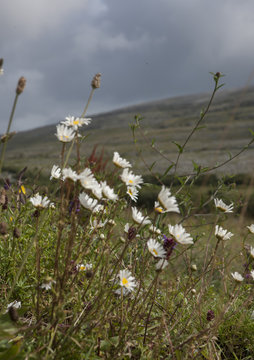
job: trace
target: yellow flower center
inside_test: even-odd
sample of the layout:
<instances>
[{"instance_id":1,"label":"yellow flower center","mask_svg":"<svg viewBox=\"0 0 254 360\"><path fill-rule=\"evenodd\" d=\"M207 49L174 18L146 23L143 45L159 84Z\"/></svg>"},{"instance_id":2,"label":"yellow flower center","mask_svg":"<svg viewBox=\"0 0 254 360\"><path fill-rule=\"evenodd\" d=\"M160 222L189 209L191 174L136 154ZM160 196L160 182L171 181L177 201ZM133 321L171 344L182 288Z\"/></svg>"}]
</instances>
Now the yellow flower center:
<instances>
[{"instance_id":1,"label":"yellow flower center","mask_svg":"<svg viewBox=\"0 0 254 360\"><path fill-rule=\"evenodd\" d=\"M133 184L133 180L130 179L129 182L131 184Z\"/></svg>"},{"instance_id":2,"label":"yellow flower center","mask_svg":"<svg viewBox=\"0 0 254 360\"><path fill-rule=\"evenodd\" d=\"M125 278L122 279L122 284L124 285L128 284L128 280Z\"/></svg>"},{"instance_id":3,"label":"yellow flower center","mask_svg":"<svg viewBox=\"0 0 254 360\"><path fill-rule=\"evenodd\" d=\"M151 251L156 255L158 255L158 252L154 249Z\"/></svg>"},{"instance_id":4,"label":"yellow flower center","mask_svg":"<svg viewBox=\"0 0 254 360\"><path fill-rule=\"evenodd\" d=\"M19 193L23 193L25 196L26 192L25 188L22 184L19 190Z\"/></svg>"},{"instance_id":5,"label":"yellow flower center","mask_svg":"<svg viewBox=\"0 0 254 360\"><path fill-rule=\"evenodd\" d=\"M161 213L163 212L163 209L160 207L156 207L155 210L156 212Z\"/></svg>"},{"instance_id":6,"label":"yellow flower center","mask_svg":"<svg viewBox=\"0 0 254 360\"><path fill-rule=\"evenodd\" d=\"M78 125L79 124L79 120L75 120L73 123L74 125Z\"/></svg>"},{"instance_id":7,"label":"yellow flower center","mask_svg":"<svg viewBox=\"0 0 254 360\"><path fill-rule=\"evenodd\" d=\"M80 268L80 270L84 271L85 270L85 266L83 265L81 265Z\"/></svg>"},{"instance_id":8,"label":"yellow flower center","mask_svg":"<svg viewBox=\"0 0 254 360\"><path fill-rule=\"evenodd\" d=\"M133 195L132 191L129 189L128 191L130 195Z\"/></svg>"}]
</instances>

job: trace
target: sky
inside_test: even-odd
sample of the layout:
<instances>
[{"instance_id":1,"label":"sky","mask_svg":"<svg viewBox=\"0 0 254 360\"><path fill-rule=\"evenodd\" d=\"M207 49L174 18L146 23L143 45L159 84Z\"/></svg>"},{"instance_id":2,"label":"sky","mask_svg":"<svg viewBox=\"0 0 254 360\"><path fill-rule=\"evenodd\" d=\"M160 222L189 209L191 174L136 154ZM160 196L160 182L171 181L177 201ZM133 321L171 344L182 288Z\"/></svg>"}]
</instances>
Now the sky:
<instances>
[{"instance_id":1,"label":"sky","mask_svg":"<svg viewBox=\"0 0 254 360\"><path fill-rule=\"evenodd\" d=\"M254 0L83 0L1 0L0 23L0 58L4 59L4 73L0 78L0 132L5 132L15 95L15 91L18 79L23 76L28 80L24 93L19 96L12 130L19 131L57 123L69 115L77 116L81 115L90 92L90 83L96 73L101 72L101 88L96 90L88 111L88 116L143 102L182 95L210 92L214 86L210 73L219 71L224 74L225 89L234 89L253 84L254 58Z\"/></svg>"}]
</instances>

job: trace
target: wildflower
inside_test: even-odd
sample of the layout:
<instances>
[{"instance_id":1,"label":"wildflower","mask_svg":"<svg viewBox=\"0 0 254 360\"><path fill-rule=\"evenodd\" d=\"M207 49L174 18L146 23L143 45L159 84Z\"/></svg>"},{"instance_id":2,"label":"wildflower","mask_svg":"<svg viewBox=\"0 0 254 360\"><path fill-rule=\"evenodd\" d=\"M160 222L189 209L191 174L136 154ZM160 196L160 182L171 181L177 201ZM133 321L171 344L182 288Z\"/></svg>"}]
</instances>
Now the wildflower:
<instances>
[{"instance_id":1,"label":"wildflower","mask_svg":"<svg viewBox=\"0 0 254 360\"><path fill-rule=\"evenodd\" d=\"M169 262L165 259L160 259L156 264L155 266L157 271L160 270L162 270L167 267L168 263Z\"/></svg>"},{"instance_id":2,"label":"wildflower","mask_svg":"<svg viewBox=\"0 0 254 360\"><path fill-rule=\"evenodd\" d=\"M233 235L232 233L227 231L228 230L225 230L221 227L217 226L219 225L216 225L215 230L215 236L216 236L218 240L229 240Z\"/></svg>"},{"instance_id":3,"label":"wildflower","mask_svg":"<svg viewBox=\"0 0 254 360\"><path fill-rule=\"evenodd\" d=\"M91 189L98 185L98 183L94 176L92 172L89 168L85 168L79 175L79 179L82 186L86 189Z\"/></svg>"},{"instance_id":4,"label":"wildflower","mask_svg":"<svg viewBox=\"0 0 254 360\"><path fill-rule=\"evenodd\" d=\"M127 234L128 236L127 235L128 240L132 240L136 237L137 231L134 227L129 227L128 230Z\"/></svg>"},{"instance_id":5,"label":"wildflower","mask_svg":"<svg viewBox=\"0 0 254 360\"><path fill-rule=\"evenodd\" d=\"M154 257L165 258L166 254L166 252L163 247L160 243L153 239L149 239L147 243L148 249L149 251Z\"/></svg>"},{"instance_id":6,"label":"wildflower","mask_svg":"<svg viewBox=\"0 0 254 360\"><path fill-rule=\"evenodd\" d=\"M169 258L177 244L175 240L172 238L168 238L164 235L163 234L164 241L163 245L164 249L166 252L166 258L169 259Z\"/></svg>"},{"instance_id":7,"label":"wildflower","mask_svg":"<svg viewBox=\"0 0 254 360\"><path fill-rule=\"evenodd\" d=\"M106 181L102 182L101 181L102 192L106 198L108 198L110 200L114 201L118 200L118 195L114 193L114 190L107 185Z\"/></svg>"},{"instance_id":8,"label":"wildflower","mask_svg":"<svg viewBox=\"0 0 254 360\"><path fill-rule=\"evenodd\" d=\"M254 280L254 270L251 270L250 274L253 280Z\"/></svg>"},{"instance_id":9,"label":"wildflower","mask_svg":"<svg viewBox=\"0 0 254 360\"><path fill-rule=\"evenodd\" d=\"M192 272L193 271L197 271L197 265L196 264L192 264L191 267Z\"/></svg>"},{"instance_id":10,"label":"wildflower","mask_svg":"<svg viewBox=\"0 0 254 360\"><path fill-rule=\"evenodd\" d=\"M89 264L77 264L76 266L76 270L79 271L86 271L92 269L92 266L94 265L87 263Z\"/></svg>"},{"instance_id":11,"label":"wildflower","mask_svg":"<svg viewBox=\"0 0 254 360\"><path fill-rule=\"evenodd\" d=\"M134 175L128 168L125 168L120 176L122 181L128 186L133 186L137 188L138 188L142 187L139 185L143 183L143 181L142 176L138 175Z\"/></svg>"},{"instance_id":12,"label":"wildflower","mask_svg":"<svg viewBox=\"0 0 254 360\"><path fill-rule=\"evenodd\" d=\"M132 200L136 202L138 198L138 192L137 188L136 188L133 186L127 186L127 191L126 193L130 196Z\"/></svg>"},{"instance_id":13,"label":"wildflower","mask_svg":"<svg viewBox=\"0 0 254 360\"><path fill-rule=\"evenodd\" d=\"M124 227L124 232L128 234L129 228L130 228L130 224L128 223L126 223Z\"/></svg>"},{"instance_id":14,"label":"wildflower","mask_svg":"<svg viewBox=\"0 0 254 360\"><path fill-rule=\"evenodd\" d=\"M27 195L26 194L26 190L24 186L25 185L21 185L19 189L19 194Z\"/></svg>"},{"instance_id":15,"label":"wildflower","mask_svg":"<svg viewBox=\"0 0 254 360\"><path fill-rule=\"evenodd\" d=\"M73 181L76 182L79 177L77 173L70 168L65 168L62 170L63 180L64 180L68 179Z\"/></svg>"},{"instance_id":16,"label":"wildflower","mask_svg":"<svg viewBox=\"0 0 254 360\"><path fill-rule=\"evenodd\" d=\"M242 275L237 272L233 273L231 273L231 274L235 281L240 282L241 282L245 279L242 277Z\"/></svg>"},{"instance_id":17,"label":"wildflower","mask_svg":"<svg viewBox=\"0 0 254 360\"><path fill-rule=\"evenodd\" d=\"M176 198L173 196L171 196L171 193L169 189L168 189L164 186L162 186L162 188L158 195L158 200L163 210L162 212L175 212L180 213L178 206L176 202Z\"/></svg>"},{"instance_id":18,"label":"wildflower","mask_svg":"<svg viewBox=\"0 0 254 360\"><path fill-rule=\"evenodd\" d=\"M247 226L248 229L250 233L254 234L254 224L249 225L251 226Z\"/></svg>"},{"instance_id":19,"label":"wildflower","mask_svg":"<svg viewBox=\"0 0 254 360\"><path fill-rule=\"evenodd\" d=\"M90 220L91 230L93 230L97 229L102 228L106 225L107 221L107 220L103 222L101 221L97 222L99 221L96 219L92 220L91 218Z\"/></svg>"},{"instance_id":20,"label":"wildflower","mask_svg":"<svg viewBox=\"0 0 254 360\"><path fill-rule=\"evenodd\" d=\"M37 193L34 197L30 198L30 202L37 208L46 208L53 205L53 203L50 203L50 201L46 195L43 199L42 196L38 194L40 193Z\"/></svg>"},{"instance_id":21,"label":"wildflower","mask_svg":"<svg viewBox=\"0 0 254 360\"><path fill-rule=\"evenodd\" d=\"M149 231L154 234L160 235L161 234L161 230L158 228L152 225L149 227Z\"/></svg>"},{"instance_id":22,"label":"wildflower","mask_svg":"<svg viewBox=\"0 0 254 360\"><path fill-rule=\"evenodd\" d=\"M102 187L95 179L95 183L94 181L92 188L91 186L91 190L93 194L98 200L102 199Z\"/></svg>"},{"instance_id":23,"label":"wildflower","mask_svg":"<svg viewBox=\"0 0 254 360\"><path fill-rule=\"evenodd\" d=\"M148 217L144 217L141 212L138 211L136 207L132 207L132 217L134 221L135 222L142 225L150 224L151 222Z\"/></svg>"},{"instance_id":24,"label":"wildflower","mask_svg":"<svg viewBox=\"0 0 254 360\"><path fill-rule=\"evenodd\" d=\"M73 130L77 131L78 129L78 127L80 127L84 125L89 125L91 121L91 118L76 118L73 116L69 116L65 118L65 121L60 122L65 125L73 128Z\"/></svg>"},{"instance_id":25,"label":"wildflower","mask_svg":"<svg viewBox=\"0 0 254 360\"><path fill-rule=\"evenodd\" d=\"M16 300L14 300L14 301L8 304L7 306L7 310L8 310L12 307L17 308L15 309L21 308L21 302Z\"/></svg>"},{"instance_id":26,"label":"wildflower","mask_svg":"<svg viewBox=\"0 0 254 360\"><path fill-rule=\"evenodd\" d=\"M233 211L233 203L232 203L229 205L227 205L220 199L215 198L214 200L216 208L217 208L223 212L228 213L234 212Z\"/></svg>"},{"instance_id":27,"label":"wildflower","mask_svg":"<svg viewBox=\"0 0 254 360\"><path fill-rule=\"evenodd\" d=\"M154 206L154 210L158 213L164 213L164 210L158 201L155 201Z\"/></svg>"},{"instance_id":28,"label":"wildflower","mask_svg":"<svg viewBox=\"0 0 254 360\"><path fill-rule=\"evenodd\" d=\"M56 282L57 281L50 279L52 278L48 278L45 283L42 283L40 287L42 288L40 289L45 289L47 291L51 289L52 288L52 284L55 284Z\"/></svg>"},{"instance_id":29,"label":"wildflower","mask_svg":"<svg viewBox=\"0 0 254 360\"><path fill-rule=\"evenodd\" d=\"M52 178L59 179L61 176L61 171L60 167L56 166L58 165L53 165L51 172L50 180L54 179Z\"/></svg>"},{"instance_id":30,"label":"wildflower","mask_svg":"<svg viewBox=\"0 0 254 360\"><path fill-rule=\"evenodd\" d=\"M103 205L99 204L97 199L93 199L88 196L88 195L83 192L79 196L79 200L82 206L91 211L94 213L98 212L102 210L103 210Z\"/></svg>"},{"instance_id":31,"label":"wildflower","mask_svg":"<svg viewBox=\"0 0 254 360\"><path fill-rule=\"evenodd\" d=\"M252 258L254 258L254 248L250 246L250 248L249 252Z\"/></svg>"},{"instance_id":32,"label":"wildflower","mask_svg":"<svg viewBox=\"0 0 254 360\"><path fill-rule=\"evenodd\" d=\"M113 161L113 162L117 167L121 168L125 168L132 167L132 165L125 159L120 157L119 153L118 152L114 152Z\"/></svg>"},{"instance_id":33,"label":"wildflower","mask_svg":"<svg viewBox=\"0 0 254 360\"><path fill-rule=\"evenodd\" d=\"M214 319L215 317L214 311L213 310L209 310L207 313L206 319L208 320L206 321L210 321Z\"/></svg>"},{"instance_id":34,"label":"wildflower","mask_svg":"<svg viewBox=\"0 0 254 360\"><path fill-rule=\"evenodd\" d=\"M133 291L136 286L135 280L133 276L132 277L130 271L126 270L120 270L120 271L118 275L120 279L120 286L124 287L125 288L129 291Z\"/></svg>"},{"instance_id":35,"label":"wildflower","mask_svg":"<svg viewBox=\"0 0 254 360\"><path fill-rule=\"evenodd\" d=\"M62 124L63 125L59 124L56 126L57 132L55 135L56 135L59 141L66 143L66 142L70 142L74 139L75 135L75 132L70 128L69 128Z\"/></svg>"},{"instance_id":36,"label":"wildflower","mask_svg":"<svg viewBox=\"0 0 254 360\"><path fill-rule=\"evenodd\" d=\"M168 226L170 235L174 238L176 242L177 242L184 245L193 244L193 240L190 235L190 234L186 232L184 228L180 225L177 224L173 226L169 225Z\"/></svg>"}]
</instances>

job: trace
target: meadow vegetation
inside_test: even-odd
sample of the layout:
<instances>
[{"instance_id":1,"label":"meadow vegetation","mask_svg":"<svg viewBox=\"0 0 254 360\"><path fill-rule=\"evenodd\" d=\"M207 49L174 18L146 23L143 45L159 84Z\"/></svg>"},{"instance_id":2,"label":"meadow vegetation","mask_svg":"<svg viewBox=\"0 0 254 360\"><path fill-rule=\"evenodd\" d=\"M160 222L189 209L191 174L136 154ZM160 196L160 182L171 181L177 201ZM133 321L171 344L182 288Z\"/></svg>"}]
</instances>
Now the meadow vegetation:
<instances>
[{"instance_id":1,"label":"meadow vegetation","mask_svg":"<svg viewBox=\"0 0 254 360\"><path fill-rule=\"evenodd\" d=\"M137 115L130 127L134 145L146 170L146 175L133 173L131 159L113 151L110 158L96 149L83 153L82 144L88 140L83 129L90 126L93 120L84 116L94 93L100 86L100 74L96 74L91 83L91 93L81 117L69 116L54 129L55 142L59 152L58 162L51 163L51 176L43 175L43 182L25 167L11 178L3 176L0 192L0 255L1 312L0 317L0 359L20 360L31 359L171 359L175 360L200 359L233 359L250 360L254 358L254 240L252 175L216 176L213 171L224 166L250 148L254 140L253 134L251 139L232 156L215 165L204 166L192 161L192 169L188 174L181 170L181 162L193 136L202 136L201 129L216 94L220 87L221 73L212 74L215 87L209 100L184 140L173 144L178 150L177 157L169 159L146 135L142 127L142 118ZM4 163L9 144L11 125L17 101L26 87L23 79L17 86L14 106L6 134L2 138L0 169L8 167L8 160ZM155 171L156 163L147 161L142 155L142 146L149 146L158 159L163 158L167 165L161 173Z\"/></svg>"}]
</instances>

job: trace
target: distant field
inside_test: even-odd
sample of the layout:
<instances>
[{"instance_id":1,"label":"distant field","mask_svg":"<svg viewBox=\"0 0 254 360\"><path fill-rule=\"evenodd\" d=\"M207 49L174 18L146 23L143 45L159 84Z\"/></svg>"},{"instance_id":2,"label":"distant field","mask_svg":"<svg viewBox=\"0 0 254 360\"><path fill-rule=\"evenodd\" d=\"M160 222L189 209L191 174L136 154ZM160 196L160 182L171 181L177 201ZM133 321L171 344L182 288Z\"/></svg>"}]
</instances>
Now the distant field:
<instances>
[{"instance_id":1,"label":"distant field","mask_svg":"<svg viewBox=\"0 0 254 360\"><path fill-rule=\"evenodd\" d=\"M121 155L131 160L137 170L144 173L148 172L139 156L139 150L142 149L142 155L149 166L155 161L154 171L163 172L170 164L164 159L159 157L157 153L140 137L136 148L133 142L129 124L134 121L134 116L138 114L143 117L142 123L145 134L150 141L155 140L155 144L170 160L175 161L177 154L177 147L172 141L182 144L197 121L201 110L205 107L209 99L208 94L181 97L152 102L94 116L92 125L85 129L89 135L82 146L82 154L84 158L90 155L94 145L98 144L98 151L105 150L105 158L111 159L114 151L118 151ZM193 167L192 160L203 166L211 166L224 161L239 151L252 139L249 129L254 130L254 88L242 90L228 92L223 90L219 91L209 113L203 123L205 127L199 130L193 137L181 158L178 170L180 174L192 171ZM58 164L61 146L55 136L55 125L18 133L8 145L5 168L15 170L19 170L26 165L31 171L35 168L48 174L53 164ZM229 173L251 173L253 168L254 146L228 165L218 170L217 172Z\"/></svg>"}]
</instances>

